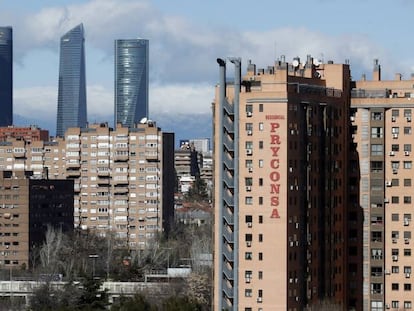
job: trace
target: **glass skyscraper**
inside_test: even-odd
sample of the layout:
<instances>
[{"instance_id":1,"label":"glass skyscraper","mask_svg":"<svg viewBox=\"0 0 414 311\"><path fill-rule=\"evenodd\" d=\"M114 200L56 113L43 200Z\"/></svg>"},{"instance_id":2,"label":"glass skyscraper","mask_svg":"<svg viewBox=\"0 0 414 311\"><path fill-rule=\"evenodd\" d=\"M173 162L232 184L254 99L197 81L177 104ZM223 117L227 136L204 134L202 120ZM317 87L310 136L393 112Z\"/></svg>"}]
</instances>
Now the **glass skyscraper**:
<instances>
[{"instance_id":1,"label":"glass skyscraper","mask_svg":"<svg viewBox=\"0 0 414 311\"><path fill-rule=\"evenodd\" d=\"M119 123L126 127L134 127L134 124L139 122L143 118L148 116L148 111L149 59L149 41L145 39L130 39L124 40L115 40L115 127Z\"/></svg>"},{"instance_id":2,"label":"glass skyscraper","mask_svg":"<svg viewBox=\"0 0 414 311\"><path fill-rule=\"evenodd\" d=\"M0 126L6 126L13 125L13 105L12 100L13 78L13 56L12 33L12 27L0 27L0 112Z\"/></svg>"},{"instance_id":3,"label":"glass skyscraper","mask_svg":"<svg viewBox=\"0 0 414 311\"><path fill-rule=\"evenodd\" d=\"M58 91L57 125L56 130L56 136L63 137L66 130L70 127L79 127L84 128L87 124L86 84L85 71L84 29L81 23L61 37L60 46L60 59Z\"/></svg>"}]
</instances>

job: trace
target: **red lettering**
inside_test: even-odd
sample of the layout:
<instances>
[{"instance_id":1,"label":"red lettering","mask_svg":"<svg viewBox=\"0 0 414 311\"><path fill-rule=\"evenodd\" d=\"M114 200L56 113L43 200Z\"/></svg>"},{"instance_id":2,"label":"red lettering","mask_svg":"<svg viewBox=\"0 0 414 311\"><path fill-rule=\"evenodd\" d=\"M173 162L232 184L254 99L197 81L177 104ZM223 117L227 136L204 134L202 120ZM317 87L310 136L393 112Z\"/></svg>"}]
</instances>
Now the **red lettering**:
<instances>
[{"instance_id":1,"label":"red lettering","mask_svg":"<svg viewBox=\"0 0 414 311\"><path fill-rule=\"evenodd\" d=\"M276 130L276 129L280 127L280 124L278 123L273 123L269 124L271 125L271 131L269 132L275 132Z\"/></svg>"},{"instance_id":2,"label":"red lettering","mask_svg":"<svg viewBox=\"0 0 414 311\"><path fill-rule=\"evenodd\" d=\"M280 148L281 147L271 147L272 152L273 152L272 156L275 157L279 156L278 155L278 152Z\"/></svg>"},{"instance_id":3,"label":"red lettering","mask_svg":"<svg viewBox=\"0 0 414 311\"><path fill-rule=\"evenodd\" d=\"M278 135L271 135L271 144L281 144L280 140L280 136Z\"/></svg>"},{"instance_id":4,"label":"red lettering","mask_svg":"<svg viewBox=\"0 0 414 311\"><path fill-rule=\"evenodd\" d=\"M273 197L271 197L271 206L278 206L279 204L279 197L275 196Z\"/></svg>"},{"instance_id":5,"label":"red lettering","mask_svg":"<svg viewBox=\"0 0 414 311\"><path fill-rule=\"evenodd\" d=\"M280 218L280 216L278 211L275 207L272 211L272 213L270 217L271 218Z\"/></svg>"},{"instance_id":6,"label":"red lettering","mask_svg":"<svg viewBox=\"0 0 414 311\"><path fill-rule=\"evenodd\" d=\"M274 171L272 172L271 172L269 176L272 181L275 182L279 181L280 179L280 173L278 171Z\"/></svg>"},{"instance_id":7,"label":"red lettering","mask_svg":"<svg viewBox=\"0 0 414 311\"><path fill-rule=\"evenodd\" d=\"M280 184L271 184L271 194L276 194L274 193L279 194L280 192Z\"/></svg>"},{"instance_id":8,"label":"red lettering","mask_svg":"<svg viewBox=\"0 0 414 311\"><path fill-rule=\"evenodd\" d=\"M276 159L272 159L270 163L271 168L276 169L280 168L279 167L280 160L278 158Z\"/></svg>"}]
</instances>

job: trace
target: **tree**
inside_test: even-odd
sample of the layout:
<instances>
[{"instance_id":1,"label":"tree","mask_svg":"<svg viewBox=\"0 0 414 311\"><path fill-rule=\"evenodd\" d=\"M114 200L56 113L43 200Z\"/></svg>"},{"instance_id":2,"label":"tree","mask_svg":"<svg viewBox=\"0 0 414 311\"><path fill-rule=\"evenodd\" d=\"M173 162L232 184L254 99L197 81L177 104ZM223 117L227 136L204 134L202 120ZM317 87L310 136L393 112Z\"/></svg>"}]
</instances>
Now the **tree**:
<instances>
[{"instance_id":1,"label":"tree","mask_svg":"<svg viewBox=\"0 0 414 311\"><path fill-rule=\"evenodd\" d=\"M197 176L194 182L190 188L189 189L185 196L186 200L190 201L199 202L205 202L209 200L208 195L207 186L204 180Z\"/></svg>"},{"instance_id":2,"label":"tree","mask_svg":"<svg viewBox=\"0 0 414 311\"><path fill-rule=\"evenodd\" d=\"M175 296L171 296L165 300L164 301L162 305L162 310L165 311L202 311L201 305L196 302L192 301L189 298L185 297Z\"/></svg>"},{"instance_id":3,"label":"tree","mask_svg":"<svg viewBox=\"0 0 414 311\"><path fill-rule=\"evenodd\" d=\"M139 293L137 293L132 297L127 297L123 296L119 298L121 299L111 307L111 311L156 311L156 307L151 305L143 294Z\"/></svg>"}]
</instances>

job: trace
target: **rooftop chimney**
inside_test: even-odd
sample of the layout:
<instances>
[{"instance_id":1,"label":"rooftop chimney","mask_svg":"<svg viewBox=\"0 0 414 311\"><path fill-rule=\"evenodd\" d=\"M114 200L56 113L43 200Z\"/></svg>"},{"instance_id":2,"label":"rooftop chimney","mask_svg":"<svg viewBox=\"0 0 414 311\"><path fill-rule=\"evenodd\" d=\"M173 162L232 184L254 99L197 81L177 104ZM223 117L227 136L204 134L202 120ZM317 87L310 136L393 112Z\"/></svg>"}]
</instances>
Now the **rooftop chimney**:
<instances>
[{"instance_id":1,"label":"rooftop chimney","mask_svg":"<svg viewBox=\"0 0 414 311\"><path fill-rule=\"evenodd\" d=\"M373 77L373 81L381 81L381 67L380 67L378 59L374 59L374 64Z\"/></svg>"}]
</instances>

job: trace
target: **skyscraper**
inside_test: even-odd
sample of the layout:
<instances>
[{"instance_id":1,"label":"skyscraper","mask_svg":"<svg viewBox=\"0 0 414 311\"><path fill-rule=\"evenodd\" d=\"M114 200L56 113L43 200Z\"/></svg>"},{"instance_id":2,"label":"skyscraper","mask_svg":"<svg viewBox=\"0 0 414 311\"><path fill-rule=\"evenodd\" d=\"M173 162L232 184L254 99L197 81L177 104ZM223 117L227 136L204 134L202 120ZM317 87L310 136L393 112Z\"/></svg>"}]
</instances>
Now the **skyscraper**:
<instances>
[{"instance_id":1,"label":"skyscraper","mask_svg":"<svg viewBox=\"0 0 414 311\"><path fill-rule=\"evenodd\" d=\"M0 27L0 108L1 112L0 117L0 126L8 126L13 124L13 117L12 94L13 78L12 69L13 57L12 34L12 27Z\"/></svg>"},{"instance_id":2,"label":"skyscraper","mask_svg":"<svg viewBox=\"0 0 414 311\"><path fill-rule=\"evenodd\" d=\"M59 75L58 98L57 121L57 129L56 136L63 137L67 128L72 127L86 127L87 121L86 94L85 63L84 38L84 29L81 23L61 37L60 48L60 62Z\"/></svg>"},{"instance_id":3,"label":"skyscraper","mask_svg":"<svg viewBox=\"0 0 414 311\"><path fill-rule=\"evenodd\" d=\"M134 124L139 122L143 118L148 116L148 92L149 76L148 72L149 68L149 41L145 39L130 39L126 40L115 40L115 124L120 123L124 126L132 128Z\"/></svg>"}]
</instances>

